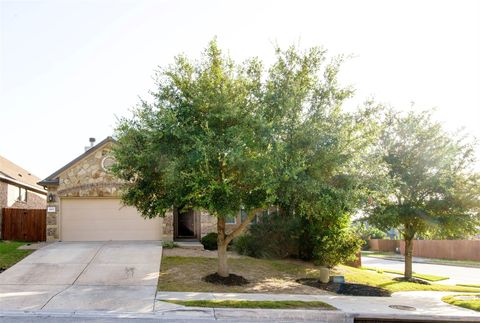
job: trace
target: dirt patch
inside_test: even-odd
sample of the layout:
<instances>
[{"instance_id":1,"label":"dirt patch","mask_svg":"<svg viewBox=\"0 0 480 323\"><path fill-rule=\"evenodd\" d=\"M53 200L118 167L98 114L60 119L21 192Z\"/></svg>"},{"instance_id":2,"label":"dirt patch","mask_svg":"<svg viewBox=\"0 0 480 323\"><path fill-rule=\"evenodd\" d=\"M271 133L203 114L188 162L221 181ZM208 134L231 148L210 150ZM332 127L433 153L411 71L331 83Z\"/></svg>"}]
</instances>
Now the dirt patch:
<instances>
[{"instance_id":1,"label":"dirt patch","mask_svg":"<svg viewBox=\"0 0 480 323\"><path fill-rule=\"evenodd\" d=\"M321 283L318 279L312 278L302 278L297 280L297 282L305 285L317 288L331 292L339 294L357 296L374 296L387 297L392 295L389 291L382 288L367 285L350 283L335 283L331 282L327 283Z\"/></svg>"},{"instance_id":2,"label":"dirt patch","mask_svg":"<svg viewBox=\"0 0 480 323\"><path fill-rule=\"evenodd\" d=\"M243 286L249 284L249 281L243 277L238 275L232 274L231 274L227 277L223 277L217 274L218 273L214 273L204 277L202 280L209 283L230 286Z\"/></svg>"},{"instance_id":3,"label":"dirt patch","mask_svg":"<svg viewBox=\"0 0 480 323\"><path fill-rule=\"evenodd\" d=\"M420 284L425 285L431 285L430 283L424 280L416 278L413 277L408 279L404 277L396 277L392 279L392 280L400 282L408 282Z\"/></svg>"}]
</instances>

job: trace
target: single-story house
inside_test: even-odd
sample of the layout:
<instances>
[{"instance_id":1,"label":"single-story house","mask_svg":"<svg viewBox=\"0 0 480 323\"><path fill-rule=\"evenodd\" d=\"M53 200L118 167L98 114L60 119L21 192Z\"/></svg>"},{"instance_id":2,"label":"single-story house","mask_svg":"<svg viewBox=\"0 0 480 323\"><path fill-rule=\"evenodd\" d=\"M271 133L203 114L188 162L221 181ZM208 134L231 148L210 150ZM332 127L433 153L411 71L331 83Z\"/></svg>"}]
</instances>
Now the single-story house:
<instances>
[{"instance_id":1,"label":"single-story house","mask_svg":"<svg viewBox=\"0 0 480 323\"><path fill-rule=\"evenodd\" d=\"M199 240L208 233L216 230L216 219L203 211L190 210L181 212L174 208L164 218L144 219L134 207L122 205L119 191L123 183L109 173L108 168L115 161L110 152L115 142L114 138L108 137L90 148L69 163L38 183L48 190L47 207L47 241L61 240L66 241L98 241L121 240ZM240 223L241 216L240 211L237 217L228 221L230 229Z\"/></svg>"},{"instance_id":2,"label":"single-story house","mask_svg":"<svg viewBox=\"0 0 480 323\"><path fill-rule=\"evenodd\" d=\"M0 157L0 208L11 208L34 209L44 209L46 206L46 201L47 191L41 186L37 184L40 179L26 170L7 159L1 156Z\"/></svg>"}]
</instances>

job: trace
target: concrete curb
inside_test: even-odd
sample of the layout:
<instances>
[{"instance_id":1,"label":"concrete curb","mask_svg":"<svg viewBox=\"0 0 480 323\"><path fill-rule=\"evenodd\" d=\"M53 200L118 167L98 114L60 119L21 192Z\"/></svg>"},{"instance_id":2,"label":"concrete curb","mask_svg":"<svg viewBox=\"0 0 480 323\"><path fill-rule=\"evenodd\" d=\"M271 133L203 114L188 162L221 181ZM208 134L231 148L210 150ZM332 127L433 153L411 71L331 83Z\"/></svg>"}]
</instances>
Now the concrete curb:
<instances>
[{"instance_id":1,"label":"concrete curb","mask_svg":"<svg viewBox=\"0 0 480 323\"><path fill-rule=\"evenodd\" d=\"M120 313L121 312L114 313L103 311L46 311L42 310L38 311L0 311L0 318L11 317L36 317L73 318L106 318L139 319L152 319L157 320L161 319L172 320L197 320L246 321L273 321L278 322L282 321L286 322L291 321L304 321L349 323L353 323L353 318L345 313L338 311L310 310L289 310L243 309L211 308L184 308L165 310L152 313L134 313L130 312Z\"/></svg>"}]
</instances>

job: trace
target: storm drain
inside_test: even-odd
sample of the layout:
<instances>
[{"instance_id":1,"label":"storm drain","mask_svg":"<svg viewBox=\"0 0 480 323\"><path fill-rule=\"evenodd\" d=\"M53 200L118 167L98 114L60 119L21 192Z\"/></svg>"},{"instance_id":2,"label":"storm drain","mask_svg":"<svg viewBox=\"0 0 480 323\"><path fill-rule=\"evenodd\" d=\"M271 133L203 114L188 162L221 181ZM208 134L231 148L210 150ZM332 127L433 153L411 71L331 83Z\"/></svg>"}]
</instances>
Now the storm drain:
<instances>
[{"instance_id":1,"label":"storm drain","mask_svg":"<svg viewBox=\"0 0 480 323\"><path fill-rule=\"evenodd\" d=\"M408 311L415 311L416 309L415 307L403 305L389 305L390 308L401 310Z\"/></svg>"}]
</instances>

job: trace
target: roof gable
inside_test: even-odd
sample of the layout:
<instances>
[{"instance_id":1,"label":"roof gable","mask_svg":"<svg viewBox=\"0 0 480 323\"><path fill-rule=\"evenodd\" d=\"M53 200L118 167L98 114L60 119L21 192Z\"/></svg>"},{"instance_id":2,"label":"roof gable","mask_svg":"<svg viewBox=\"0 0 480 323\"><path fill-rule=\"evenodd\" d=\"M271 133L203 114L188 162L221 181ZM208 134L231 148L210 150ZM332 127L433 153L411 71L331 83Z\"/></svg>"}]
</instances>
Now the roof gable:
<instances>
[{"instance_id":1,"label":"roof gable","mask_svg":"<svg viewBox=\"0 0 480 323\"><path fill-rule=\"evenodd\" d=\"M113 138L109 136L100 142L96 145L89 149L79 156L58 170L53 173L43 180L37 183L39 185L45 186L54 185L59 185L59 175L90 155L109 143L116 142Z\"/></svg>"},{"instance_id":2,"label":"roof gable","mask_svg":"<svg viewBox=\"0 0 480 323\"><path fill-rule=\"evenodd\" d=\"M43 188L36 184L41 179L32 174L28 171L19 166L5 158L0 155L0 178L13 182L26 185L27 186L38 189L43 191Z\"/></svg>"}]
</instances>

